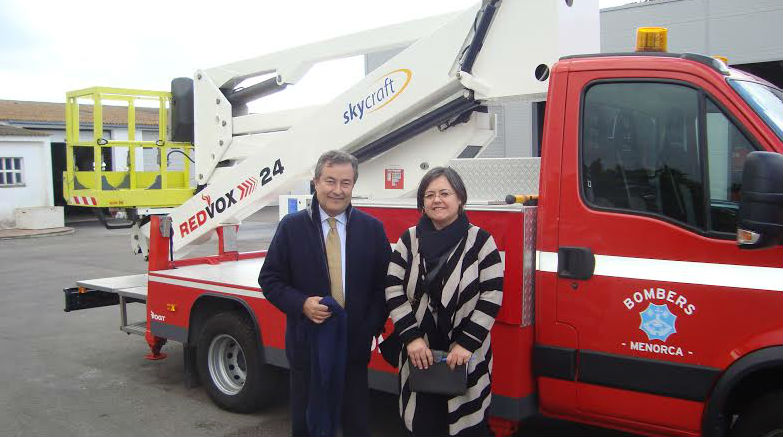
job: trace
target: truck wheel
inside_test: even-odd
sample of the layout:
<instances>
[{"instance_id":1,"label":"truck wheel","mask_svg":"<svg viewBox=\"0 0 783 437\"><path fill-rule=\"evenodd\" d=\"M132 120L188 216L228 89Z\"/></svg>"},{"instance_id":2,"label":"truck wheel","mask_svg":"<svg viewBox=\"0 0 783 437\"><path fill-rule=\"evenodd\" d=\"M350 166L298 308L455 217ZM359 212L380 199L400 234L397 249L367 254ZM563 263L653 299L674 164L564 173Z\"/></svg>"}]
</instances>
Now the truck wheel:
<instances>
[{"instance_id":1,"label":"truck wheel","mask_svg":"<svg viewBox=\"0 0 783 437\"><path fill-rule=\"evenodd\" d=\"M732 429L732 435L737 436L783 437L783 414L781 414L781 405L783 405L783 391L777 391L765 395L753 402L745 409L740 414L735 424Z\"/></svg>"},{"instance_id":2,"label":"truck wheel","mask_svg":"<svg viewBox=\"0 0 783 437\"><path fill-rule=\"evenodd\" d=\"M197 344L197 359L199 374L208 394L215 404L226 410L239 413L250 413L256 411L272 398L276 378L269 367L262 362L257 337L249 320L236 312L223 312L210 317L205 324Z\"/></svg>"}]
</instances>

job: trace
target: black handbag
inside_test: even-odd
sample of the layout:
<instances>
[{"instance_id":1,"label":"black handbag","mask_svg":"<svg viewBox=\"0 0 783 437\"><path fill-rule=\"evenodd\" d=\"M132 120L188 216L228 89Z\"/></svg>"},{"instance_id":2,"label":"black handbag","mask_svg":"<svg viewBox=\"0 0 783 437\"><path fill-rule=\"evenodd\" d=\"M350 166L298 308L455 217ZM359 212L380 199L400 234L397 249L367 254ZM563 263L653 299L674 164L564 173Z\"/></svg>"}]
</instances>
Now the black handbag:
<instances>
[{"instance_id":1,"label":"black handbag","mask_svg":"<svg viewBox=\"0 0 783 437\"><path fill-rule=\"evenodd\" d=\"M447 352L442 351L432 350L433 358L434 363L426 369L419 369L410 364L410 371L408 381L410 390L414 392L438 394L452 396L463 395L467 389L467 364L458 365L452 370L446 362Z\"/></svg>"}]
</instances>

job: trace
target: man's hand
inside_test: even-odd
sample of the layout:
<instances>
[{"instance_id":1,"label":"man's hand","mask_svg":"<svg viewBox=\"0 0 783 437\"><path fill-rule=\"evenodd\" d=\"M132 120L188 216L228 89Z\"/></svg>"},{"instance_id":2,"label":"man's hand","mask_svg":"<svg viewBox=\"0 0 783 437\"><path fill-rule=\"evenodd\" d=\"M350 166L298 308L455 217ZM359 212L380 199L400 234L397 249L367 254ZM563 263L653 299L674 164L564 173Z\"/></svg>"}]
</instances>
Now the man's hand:
<instances>
[{"instance_id":1,"label":"man's hand","mask_svg":"<svg viewBox=\"0 0 783 437\"><path fill-rule=\"evenodd\" d=\"M417 338L409 343L406 347L409 358L413 365L417 368L422 369L426 369L433 364L433 356L430 349L422 338Z\"/></svg>"},{"instance_id":2,"label":"man's hand","mask_svg":"<svg viewBox=\"0 0 783 437\"><path fill-rule=\"evenodd\" d=\"M327 306L321 304L320 302L322 298L321 296L311 296L306 299L303 306L303 312L306 317L316 324L321 324L328 318L331 316L331 312L329 311Z\"/></svg>"},{"instance_id":3,"label":"man's hand","mask_svg":"<svg viewBox=\"0 0 783 437\"><path fill-rule=\"evenodd\" d=\"M452 370L459 365L466 364L469 360L472 354L466 349L458 344L455 343L447 356L446 361L449 366Z\"/></svg>"}]
</instances>

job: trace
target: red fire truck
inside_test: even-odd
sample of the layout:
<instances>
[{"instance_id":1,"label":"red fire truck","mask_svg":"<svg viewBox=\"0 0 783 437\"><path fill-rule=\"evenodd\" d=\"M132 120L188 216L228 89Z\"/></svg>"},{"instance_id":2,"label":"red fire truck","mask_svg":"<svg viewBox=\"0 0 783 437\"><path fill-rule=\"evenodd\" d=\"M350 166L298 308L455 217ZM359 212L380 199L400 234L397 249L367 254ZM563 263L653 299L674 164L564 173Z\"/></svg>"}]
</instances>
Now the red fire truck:
<instances>
[{"instance_id":1,"label":"red fire truck","mask_svg":"<svg viewBox=\"0 0 783 437\"><path fill-rule=\"evenodd\" d=\"M553 36L557 62L548 63L534 55L539 41L510 41L522 18L535 11L540 31L587 17L588 26L596 14L566 0L543 12L527 2L489 2L462 15L439 18L439 25L414 32L416 42L332 102L291 122L275 120L286 132L240 160L225 149L246 145L275 129L246 126L272 122L241 113L242 91L231 88L250 71L268 71L269 56L195 73L195 149L207 148L207 160L221 165L196 167L204 187L191 199L167 214L149 214L149 273L141 275L80 281L66 292L66 310L137 301L146 302L147 320L138 325L128 324L123 312L123 330L145 334L155 359L168 339L183 343L188 384L202 384L218 406L234 411L251 412L276 398L271 366L287 367L284 350L284 315L265 300L256 280L265 252L239 253L236 249L237 222L311 171L319 152L337 147L359 156L361 177L355 191L373 198L354 200L354 205L382 220L391 243L419 218L411 194L421 174L431 165L451 164L463 175L469 190L469 221L490 231L502 253L505 269L503 306L492 331L494 356L491 426L498 435L510 435L525 418L538 414L649 435L781 435L783 431L783 102L782 90L708 56L664 52L661 29L645 34L654 44L634 53L563 55L558 35ZM481 150L492 137L492 118L484 109L487 102L517 94L539 98L547 86L540 158L482 159L460 157L472 146ZM397 374L375 350L370 363L370 387L394 392ZM219 236L216 256L177 260L179 249L212 232ZM302 197L280 198L281 209L302 207ZM300 70L280 67L272 82L287 84L284 73ZM512 204L501 204L502 193L509 194ZM275 84L260 82L263 93Z\"/></svg>"}]
</instances>

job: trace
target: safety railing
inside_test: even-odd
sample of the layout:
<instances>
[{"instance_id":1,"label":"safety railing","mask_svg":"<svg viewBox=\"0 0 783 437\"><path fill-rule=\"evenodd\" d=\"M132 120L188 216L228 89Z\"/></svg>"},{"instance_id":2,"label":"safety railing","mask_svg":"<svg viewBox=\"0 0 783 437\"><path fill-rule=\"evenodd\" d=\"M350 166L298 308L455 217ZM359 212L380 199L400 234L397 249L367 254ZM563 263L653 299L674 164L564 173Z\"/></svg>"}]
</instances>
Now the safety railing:
<instances>
[{"instance_id":1,"label":"safety railing","mask_svg":"<svg viewBox=\"0 0 783 437\"><path fill-rule=\"evenodd\" d=\"M171 92L95 87L66 93L66 170L63 175L64 197L69 205L122 208L155 207L170 207L179 205L192 196L193 189L190 184L190 167L194 155L193 144L184 142L168 141L169 111L171 103ZM137 140L137 127L152 128L150 119L144 123L137 123L137 108L149 115L157 106L157 140ZM138 158L143 156L145 149L157 150L156 168L139 171ZM117 129L127 127L127 139L106 138L105 127ZM171 170L169 156L174 153L182 153L183 157L183 169ZM117 165L116 158L119 149L127 149L124 165ZM90 125L92 129L88 139L82 139L82 126L87 132ZM104 122L104 115L111 112L112 118L108 124ZM124 109L127 116L123 120L119 115ZM92 150L92 159L89 154L88 149Z\"/></svg>"}]
</instances>

